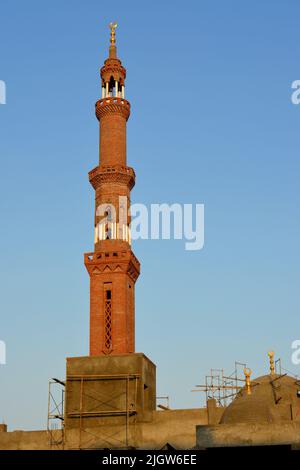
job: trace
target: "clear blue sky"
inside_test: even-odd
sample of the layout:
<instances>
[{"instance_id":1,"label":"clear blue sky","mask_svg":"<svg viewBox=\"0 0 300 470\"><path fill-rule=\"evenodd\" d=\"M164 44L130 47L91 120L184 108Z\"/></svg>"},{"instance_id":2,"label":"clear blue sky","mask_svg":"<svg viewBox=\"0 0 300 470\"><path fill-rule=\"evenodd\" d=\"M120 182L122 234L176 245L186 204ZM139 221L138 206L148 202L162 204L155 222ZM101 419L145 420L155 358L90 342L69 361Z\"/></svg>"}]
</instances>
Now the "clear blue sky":
<instances>
[{"instance_id":1,"label":"clear blue sky","mask_svg":"<svg viewBox=\"0 0 300 470\"><path fill-rule=\"evenodd\" d=\"M200 395L189 392L212 368L223 367L230 373L235 360L246 361L257 376L267 371L267 350L273 348L288 369L300 374L300 369L291 364L291 341L300 337L299 300L300 233L299 144L300 107L291 103L291 82L300 78L299 59L299 1L213 1L81 1L77 0L23 1L1 1L0 58L0 79L7 83L7 104L0 106L1 208L0 338L7 343L7 366L0 366L0 415L12 429L38 429L46 426L48 377L65 377L65 357L88 354L89 280L83 264L83 253L93 249L93 222L94 196L86 175L98 161L98 124L94 114L94 104L100 95L99 69L107 55L109 37L108 22L115 20L120 24L117 30L118 53L127 69L127 96L133 108L128 125L128 163L136 169L137 181L132 196L134 203L204 203L206 212L205 248L198 252L186 252L182 241L136 241L134 249L142 264L142 272L136 287L136 346L157 364L157 394L170 395L172 407L196 407L201 403Z\"/></svg>"}]
</instances>

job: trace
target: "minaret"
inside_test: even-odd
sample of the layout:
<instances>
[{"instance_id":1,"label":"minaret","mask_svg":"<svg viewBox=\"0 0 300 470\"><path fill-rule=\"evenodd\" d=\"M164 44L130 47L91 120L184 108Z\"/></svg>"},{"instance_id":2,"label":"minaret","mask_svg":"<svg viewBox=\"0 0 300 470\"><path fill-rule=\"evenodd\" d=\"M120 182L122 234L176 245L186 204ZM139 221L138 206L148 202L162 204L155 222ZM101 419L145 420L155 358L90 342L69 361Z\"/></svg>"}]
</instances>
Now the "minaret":
<instances>
[{"instance_id":1,"label":"minaret","mask_svg":"<svg viewBox=\"0 0 300 470\"><path fill-rule=\"evenodd\" d=\"M100 162L89 174L89 180L95 191L95 229L94 252L85 254L85 264L90 277L90 356L67 358L65 390L64 426L65 447L82 449L93 448L137 447L139 434L136 435L136 424L151 420L156 407L156 365L141 352L135 352L135 300L134 295L135 283L139 275L140 264L131 250L131 242L128 212L130 205L130 192L135 182L135 172L126 164L126 123L130 114L130 104L125 98L125 83L126 71L116 54L115 33L116 24L110 24L111 32L109 55L101 69L102 97L96 104L96 115L100 125ZM118 434L118 440L112 437L112 426ZM94 437L87 431L91 428L95 429Z\"/></svg>"},{"instance_id":2,"label":"minaret","mask_svg":"<svg viewBox=\"0 0 300 470\"><path fill-rule=\"evenodd\" d=\"M90 276L90 356L130 353L135 352L135 283L140 273L140 264L131 250L131 242L128 212L130 205L130 192L135 183L135 174L133 169L127 166L126 151L126 123L130 114L130 104L125 98L125 86L126 70L117 56L115 36L116 23L110 23L111 28L109 55L100 71L102 90L101 99L96 102L96 116L99 121L100 127L99 165L89 173L89 180L95 191L95 217L94 252L85 254L85 265Z\"/></svg>"}]
</instances>

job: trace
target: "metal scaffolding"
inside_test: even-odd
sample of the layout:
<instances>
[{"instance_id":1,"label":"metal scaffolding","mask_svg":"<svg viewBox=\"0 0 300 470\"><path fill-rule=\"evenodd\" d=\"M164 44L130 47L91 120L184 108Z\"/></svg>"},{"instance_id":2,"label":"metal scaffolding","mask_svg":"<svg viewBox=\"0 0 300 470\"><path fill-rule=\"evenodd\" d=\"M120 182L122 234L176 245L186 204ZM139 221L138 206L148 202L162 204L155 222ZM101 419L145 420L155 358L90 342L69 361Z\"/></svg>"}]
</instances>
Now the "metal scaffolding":
<instances>
[{"instance_id":1,"label":"metal scaffolding","mask_svg":"<svg viewBox=\"0 0 300 470\"><path fill-rule=\"evenodd\" d=\"M80 390L78 407L74 410L67 410L66 419L79 419L78 449L85 449L98 448L98 446L108 448L112 447L125 448L131 448L130 443L134 438L135 434L137 394L139 374L113 374L109 375L72 375L67 378L68 383L74 381L79 383ZM107 434L101 425L101 430L96 431L87 426L88 422L87 418L107 418L111 417L124 417L123 423L118 426L110 426L114 431ZM116 393L112 395L103 392L103 388L99 386L97 393L93 393L88 389L87 382L92 381L103 382L114 381L118 380L124 383L124 388L118 388ZM85 399L94 400L93 410L86 410ZM126 405L122 408L115 405L116 401L122 402ZM134 394L130 396L130 384L133 383ZM128 431L133 431L131 435Z\"/></svg>"},{"instance_id":2,"label":"metal scaffolding","mask_svg":"<svg viewBox=\"0 0 300 470\"><path fill-rule=\"evenodd\" d=\"M158 408L165 411L168 410L170 410L169 401L169 396L157 396L156 398L156 402L157 408ZM164 404L159 401L163 400L164 402Z\"/></svg>"},{"instance_id":3,"label":"metal scaffolding","mask_svg":"<svg viewBox=\"0 0 300 470\"><path fill-rule=\"evenodd\" d=\"M49 440L50 447L55 447L59 449L64 449L64 404L65 386L65 382L55 378L53 378L49 381L48 394L48 406L47 425L47 429Z\"/></svg>"},{"instance_id":4,"label":"metal scaffolding","mask_svg":"<svg viewBox=\"0 0 300 470\"><path fill-rule=\"evenodd\" d=\"M239 391L245 385L245 377L243 371L248 366L244 363L236 361L234 370L231 374L227 375L224 374L224 369L211 369L210 374L205 376L205 384L196 385L192 392L204 392L206 397L206 402L210 399L215 399L218 406L228 406L230 402L234 399Z\"/></svg>"}]
</instances>

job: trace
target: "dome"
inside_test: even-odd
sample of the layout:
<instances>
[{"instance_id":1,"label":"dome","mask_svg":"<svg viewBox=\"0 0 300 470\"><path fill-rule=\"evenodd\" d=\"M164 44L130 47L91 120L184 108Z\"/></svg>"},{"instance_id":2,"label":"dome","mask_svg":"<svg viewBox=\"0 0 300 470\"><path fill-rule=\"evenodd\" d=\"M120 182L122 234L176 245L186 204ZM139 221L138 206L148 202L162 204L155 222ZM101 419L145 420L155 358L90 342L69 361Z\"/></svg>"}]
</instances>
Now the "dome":
<instances>
[{"instance_id":1,"label":"dome","mask_svg":"<svg viewBox=\"0 0 300 470\"><path fill-rule=\"evenodd\" d=\"M276 423L290 421L294 419L295 406L300 410L300 395L298 398L298 389L300 392L300 382L292 377L285 375L270 374L256 378L255 380L251 381L251 394L247 394L247 391L245 387L239 391L237 396L224 412L220 424L253 423Z\"/></svg>"}]
</instances>

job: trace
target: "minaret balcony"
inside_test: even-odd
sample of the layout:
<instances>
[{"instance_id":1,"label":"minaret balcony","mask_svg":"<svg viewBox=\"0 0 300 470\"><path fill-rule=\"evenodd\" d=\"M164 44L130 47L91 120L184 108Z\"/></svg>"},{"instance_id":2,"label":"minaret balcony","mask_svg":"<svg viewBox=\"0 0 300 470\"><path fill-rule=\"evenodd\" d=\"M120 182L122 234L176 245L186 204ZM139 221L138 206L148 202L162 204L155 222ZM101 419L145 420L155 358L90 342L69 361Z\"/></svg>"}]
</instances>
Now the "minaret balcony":
<instances>
[{"instance_id":1,"label":"minaret balcony","mask_svg":"<svg viewBox=\"0 0 300 470\"><path fill-rule=\"evenodd\" d=\"M119 165L99 165L89 172L89 180L91 184L95 190L102 184L107 183L122 183L128 186L130 190L134 187L135 181L135 173L133 168L127 166Z\"/></svg>"},{"instance_id":2,"label":"minaret balcony","mask_svg":"<svg viewBox=\"0 0 300 470\"><path fill-rule=\"evenodd\" d=\"M105 97L105 98L98 100L95 105L95 111L97 119L99 120L108 114L118 114L124 117L127 121L130 115L130 103L126 99L118 97Z\"/></svg>"},{"instance_id":3,"label":"minaret balcony","mask_svg":"<svg viewBox=\"0 0 300 470\"><path fill-rule=\"evenodd\" d=\"M105 267L110 266L110 273L120 273L120 271L128 274L135 283L140 273L140 263L126 243L118 240L106 240L101 242L101 250L94 252L84 254L84 263L90 275L100 274L108 271Z\"/></svg>"}]
</instances>

